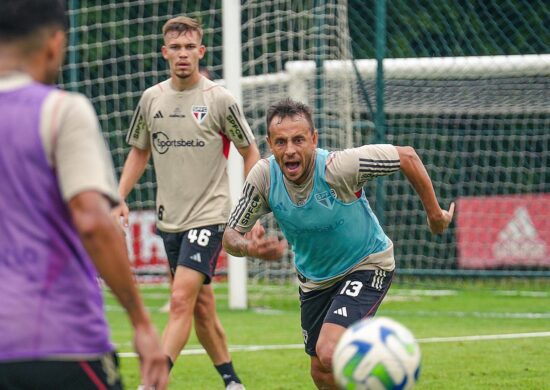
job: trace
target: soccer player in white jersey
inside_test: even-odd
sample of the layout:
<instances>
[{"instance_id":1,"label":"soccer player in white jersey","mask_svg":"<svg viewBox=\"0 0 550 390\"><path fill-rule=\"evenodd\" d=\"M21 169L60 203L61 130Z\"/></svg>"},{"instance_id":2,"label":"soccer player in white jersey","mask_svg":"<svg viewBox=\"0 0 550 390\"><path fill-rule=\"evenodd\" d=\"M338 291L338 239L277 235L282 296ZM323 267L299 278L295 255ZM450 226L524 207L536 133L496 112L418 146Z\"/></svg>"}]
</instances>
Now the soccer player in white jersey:
<instances>
[{"instance_id":1,"label":"soccer player in white jersey","mask_svg":"<svg viewBox=\"0 0 550 390\"><path fill-rule=\"evenodd\" d=\"M368 145L332 153L317 148L317 132L314 128L311 111L307 105L286 99L268 108L267 117L268 143L274 155L257 163L246 179L241 198L232 213L222 242L229 254L272 260L280 258L288 248L287 239L293 247L295 265L300 283L301 321L306 353L311 357L311 376L319 389L336 389L331 367L332 355L337 342L347 327L361 318L373 316L390 286L395 266L392 241L385 235L362 190L365 183L375 177L401 170L419 195L427 214L429 227L433 233L442 233L451 222L454 210L454 202L448 211L441 209L426 169L413 148L388 145ZM263 228L255 224L259 217L272 211L286 239L266 236Z\"/></svg>"},{"instance_id":2,"label":"soccer player in white jersey","mask_svg":"<svg viewBox=\"0 0 550 390\"><path fill-rule=\"evenodd\" d=\"M224 331L216 313L214 296L211 284L230 207L229 183L227 172L227 158L230 142L234 143L238 151L242 155L246 174L259 159L259 153L252 132L236 100L226 89L202 76L199 71L199 60L205 55L205 48L202 44L202 28L196 20L182 16L166 21L163 28L164 40L162 54L169 64L170 78L146 90L137 107L126 139L132 147L124 166L119 187L119 194L124 200L142 174L152 154L157 181L157 228L163 240L173 276L169 318L162 339L164 350L172 366L188 340L194 316L197 337L207 352L228 389L244 389L233 368ZM117 213L127 224L128 208L124 203Z\"/></svg>"},{"instance_id":3,"label":"soccer player in white jersey","mask_svg":"<svg viewBox=\"0 0 550 390\"><path fill-rule=\"evenodd\" d=\"M62 91L54 87L65 54L67 23L64 0L1 0L0 6L0 139L0 275L0 389L99 389L120 390L122 386L116 354L110 338L98 275L106 282L127 312L135 331L134 344L140 358L143 383L149 388L164 389L168 382L168 371L158 335L139 296L130 270L125 242L120 227L110 216L110 206L118 203L117 185L111 159L103 139L97 117L89 100L79 94Z\"/></svg>"}]
</instances>

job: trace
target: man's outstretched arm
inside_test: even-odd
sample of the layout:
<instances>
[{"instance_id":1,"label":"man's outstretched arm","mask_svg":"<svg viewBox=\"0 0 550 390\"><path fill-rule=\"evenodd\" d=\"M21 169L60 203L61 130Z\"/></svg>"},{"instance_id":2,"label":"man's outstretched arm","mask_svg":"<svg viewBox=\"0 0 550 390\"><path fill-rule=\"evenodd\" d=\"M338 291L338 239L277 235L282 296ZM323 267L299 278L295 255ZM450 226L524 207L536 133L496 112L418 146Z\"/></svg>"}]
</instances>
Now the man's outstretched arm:
<instances>
[{"instance_id":1,"label":"man's outstretched arm","mask_svg":"<svg viewBox=\"0 0 550 390\"><path fill-rule=\"evenodd\" d=\"M412 147L396 147L399 154L401 169L419 196L427 214L428 225L433 234L440 234L448 227L452 220L454 212L455 206L454 202L452 202L448 211L441 208L438 201L430 178L420 158Z\"/></svg>"}]
</instances>

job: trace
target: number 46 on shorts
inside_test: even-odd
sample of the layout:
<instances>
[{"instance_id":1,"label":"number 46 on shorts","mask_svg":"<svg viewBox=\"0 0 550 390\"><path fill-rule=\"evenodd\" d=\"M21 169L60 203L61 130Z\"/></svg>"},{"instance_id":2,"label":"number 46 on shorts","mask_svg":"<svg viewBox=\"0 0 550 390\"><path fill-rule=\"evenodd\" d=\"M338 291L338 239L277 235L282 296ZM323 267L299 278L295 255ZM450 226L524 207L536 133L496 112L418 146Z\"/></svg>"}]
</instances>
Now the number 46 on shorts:
<instances>
[{"instance_id":1,"label":"number 46 on shorts","mask_svg":"<svg viewBox=\"0 0 550 390\"><path fill-rule=\"evenodd\" d=\"M195 241L196 241L198 245L205 247L208 245L210 238L211 234L212 234L210 230L206 229L195 229L191 229L188 233L188 239L191 244L195 243Z\"/></svg>"}]
</instances>

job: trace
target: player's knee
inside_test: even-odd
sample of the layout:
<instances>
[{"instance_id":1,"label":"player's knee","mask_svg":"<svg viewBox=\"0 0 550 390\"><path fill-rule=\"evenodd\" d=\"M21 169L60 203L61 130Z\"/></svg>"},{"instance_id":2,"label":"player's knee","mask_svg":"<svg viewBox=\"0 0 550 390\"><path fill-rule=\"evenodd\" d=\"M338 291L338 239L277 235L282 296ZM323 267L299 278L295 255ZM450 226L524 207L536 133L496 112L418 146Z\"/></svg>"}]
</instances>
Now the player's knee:
<instances>
[{"instance_id":1,"label":"player's knee","mask_svg":"<svg viewBox=\"0 0 550 390\"><path fill-rule=\"evenodd\" d=\"M191 315L195 303L193 298L183 290L176 289L172 291L170 302L170 311L171 315L176 316L182 316Z\"/></svg>"},{"instance_id":2,"label":"player's knee","mask_svg":"<svg viewBox=\"0 0 550 390\"><path fill-rule=\"evenodd\" d=\"M327 372L330 372L332 368L332 359L334 348L330 343L317 343L316 348L316 353L323 370Z\"/></svg>"}]
</instances>

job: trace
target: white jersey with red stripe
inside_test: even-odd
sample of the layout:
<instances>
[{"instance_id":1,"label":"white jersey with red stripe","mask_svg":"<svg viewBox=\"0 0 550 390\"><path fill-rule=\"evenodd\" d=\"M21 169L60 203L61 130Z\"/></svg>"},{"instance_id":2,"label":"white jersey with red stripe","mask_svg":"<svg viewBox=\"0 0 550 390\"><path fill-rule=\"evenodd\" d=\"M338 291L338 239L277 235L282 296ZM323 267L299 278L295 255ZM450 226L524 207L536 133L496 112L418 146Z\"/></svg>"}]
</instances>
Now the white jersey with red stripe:
<instances>
[{"instance_id":1,"label":"white jersey with red stripe","mask_svg":"<svg viewBox=\"0 0 550 390\"><path fill-rule=\"evenodd\" d=\"M223 87L209 80L205 77L201 77L200 81L189 89L178 91L173 88L169 79L146 90L142 96L134 115L127 138L129 144L140 149L151 149L157 181L157 226L162 230L168 232L179 232L198 227L227 222L230 206L229 183L227 172L227 158L231 141L238 148L247 147L254 142L254 137L241 109L232 95Z\"/></svg>"}]
</instances>

